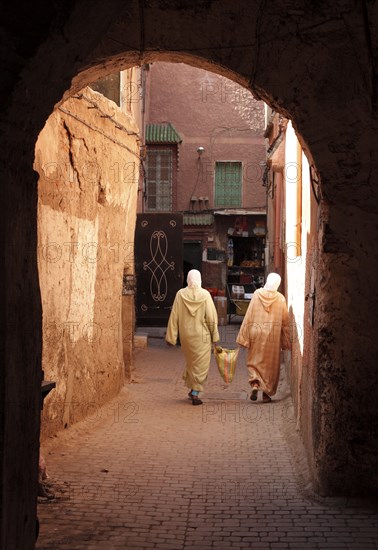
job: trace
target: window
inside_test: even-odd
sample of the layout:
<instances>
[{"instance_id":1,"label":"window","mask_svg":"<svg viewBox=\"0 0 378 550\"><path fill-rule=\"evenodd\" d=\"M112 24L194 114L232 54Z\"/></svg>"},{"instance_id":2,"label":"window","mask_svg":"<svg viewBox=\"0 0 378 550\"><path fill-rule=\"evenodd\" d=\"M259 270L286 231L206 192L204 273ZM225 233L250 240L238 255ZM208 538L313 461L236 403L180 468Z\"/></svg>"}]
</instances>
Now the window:
<instances>
[{"instance_id":1,"label":"window","mask_svg":"<svg viewBox=\"0 0 378 550\"><path fill-rule=\"evenodd\" d=\"M147 198L146 205L147 211L168 212L172 211L172 149L162 149L149 147L147 151L146 189Z\"/></svg>"},{"instance_id":2,"label":"window","mask_svg":"<svg viewBox=\"0 0 378 550\"><path fill-rule=\"evenodd\" d=\"M216 162L215 179L215 207L241 207L242 185L242 162Z\"/></svg>"}]
</instances>

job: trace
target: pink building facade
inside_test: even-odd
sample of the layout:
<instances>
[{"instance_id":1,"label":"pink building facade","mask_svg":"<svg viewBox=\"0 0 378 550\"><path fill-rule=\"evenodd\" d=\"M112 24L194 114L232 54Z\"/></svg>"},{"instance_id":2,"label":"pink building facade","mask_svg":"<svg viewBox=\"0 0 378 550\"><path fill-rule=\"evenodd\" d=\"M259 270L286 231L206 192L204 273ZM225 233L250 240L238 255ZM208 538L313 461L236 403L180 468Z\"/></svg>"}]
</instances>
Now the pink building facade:
<instances>
[{"instance_id":1,"label":"pink building facade","mask_svg":"<svg viewBox=\"0 0 378 550\"><path fill-rule=\"evenodd\" d=\"M264 226L266 218L266 191L263 185L263 176L265 167L264 102L255 100L249 91L221 76L183 64L155 63L148 68L145 117L146 127L145 135L147 150L145 172L144 193L139 202L139 212L179 212L183 214L184 273L193 266L202 270L204 286L225 291L230 263L228 256L228 244L232 233L238 236L251 237L255 235L255 228ZM238 259L245 262L254 262L248 251ZM239 240L240 246L250 247L250 242ZM265 263L259 258L260 275Z\"/></svg>"}]
</instances>

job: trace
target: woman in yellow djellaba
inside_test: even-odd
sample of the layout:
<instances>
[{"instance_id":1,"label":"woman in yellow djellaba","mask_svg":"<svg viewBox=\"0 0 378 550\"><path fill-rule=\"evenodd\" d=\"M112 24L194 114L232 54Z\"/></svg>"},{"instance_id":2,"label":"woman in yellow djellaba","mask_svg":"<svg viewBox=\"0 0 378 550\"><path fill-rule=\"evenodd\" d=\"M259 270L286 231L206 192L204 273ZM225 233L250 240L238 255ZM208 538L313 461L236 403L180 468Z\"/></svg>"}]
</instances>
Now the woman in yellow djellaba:
<instances>
[{"instance_id":1,"label":"woman in yellow djellaba","mask_svg":"<svg viewBox=\"0 0 378 550\"><path fill-rule=\"evenodd\" d=\"M188 286L178 291L175 297L168 323L165 340L170 345L176 345L178 337L186 360L186 366L183 376L186 386L190 389L189 396L193 405L202 405L202 400L198 398L199 392L203 391L203 386L207 379L210 365L212 344L219 341L217 312L210 293L202 287L201 273L197 270L190 270L187 276L187 282Z\"/></svg>"}]
</instances>

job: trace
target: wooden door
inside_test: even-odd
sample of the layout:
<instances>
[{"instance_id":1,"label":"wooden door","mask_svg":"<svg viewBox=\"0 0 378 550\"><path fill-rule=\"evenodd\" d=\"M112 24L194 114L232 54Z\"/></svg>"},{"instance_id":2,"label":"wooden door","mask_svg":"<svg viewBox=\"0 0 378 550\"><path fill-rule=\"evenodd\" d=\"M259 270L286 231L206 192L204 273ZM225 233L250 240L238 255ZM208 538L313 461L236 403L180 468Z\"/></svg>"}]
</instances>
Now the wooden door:
<instances>
[{"instance_id":1,"label":"wooden door","mask_svg":"<svg viewBox=\"0 0 378 550\"><path fill-rule=\"evenodd\" d=\"M176 293L183 285L183 237L182 214L175 214L148 213L137 215L135 237L136 300L136 318L138 326L166 326Z\"/></svg>"}]
</instances>

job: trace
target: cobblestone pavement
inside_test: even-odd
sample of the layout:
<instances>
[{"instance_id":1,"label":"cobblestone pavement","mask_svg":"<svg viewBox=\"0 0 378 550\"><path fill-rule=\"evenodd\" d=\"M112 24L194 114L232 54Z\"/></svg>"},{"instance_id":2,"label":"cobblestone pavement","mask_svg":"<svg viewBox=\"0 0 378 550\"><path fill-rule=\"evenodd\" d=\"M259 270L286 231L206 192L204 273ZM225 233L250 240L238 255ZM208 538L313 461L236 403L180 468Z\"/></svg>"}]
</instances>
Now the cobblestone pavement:
<instances>
[{"instance_id":1,"label":"cobblestone pavement","mask_svg":"<svg viewBox=\"0 0 378 550\"><path fill-rule=\"evenodd\" d=\"M120 395L104 408L97 409L91 404L92 416L46 442L42 447L55 498L40 501L38 512L41 528L37 546L38 550L187 549L352 549L365 550L378 548L378 515L373 506L348 499L326 499L314 496L307 484L306 463L296 435L291 398L283 375L274 403L250 402L243 351L240 355L234 382L227 388L219 375L213 358L202 406L192 407L181 377L184 363L180 348L167 347L161 338L149 338L148 348L136 351L137 382L124 387ZM222 341L234 342L235 326L222 329Z\"/></svg>"}]
</instances>

